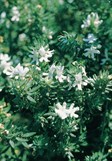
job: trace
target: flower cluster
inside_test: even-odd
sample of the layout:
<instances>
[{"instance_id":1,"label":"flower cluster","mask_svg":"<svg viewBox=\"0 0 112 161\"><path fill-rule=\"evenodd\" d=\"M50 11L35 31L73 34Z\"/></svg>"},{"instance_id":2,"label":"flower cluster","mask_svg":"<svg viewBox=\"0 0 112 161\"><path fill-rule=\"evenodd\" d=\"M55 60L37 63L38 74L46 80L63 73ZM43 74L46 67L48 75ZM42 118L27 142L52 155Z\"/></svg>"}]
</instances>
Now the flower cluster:
<instances>
[{"instance_id":1,"label":"flower cluster","mask_svg":"<svg viewBox=\"0 0 112 161\"><path fill-rule=\"evenodd\" d=\"M31 62L36 62L36 66L37 64L38 66L39 62L49 62L49 58L51 58L53 54L53 49L51 52L48 48L47 50L48 46L43 47L42 45L38 51L34 49L33 50L31 53L33 54L29 56L34 60Z\"/></svg>"},{"instance_id":2,"label":"flower cluster","mask_svg":"<svg viewBox=\"0 0 112 161\"><path fill-rule=\"evenodd\" d=\"M111 133L112 129L112 68L112 32L111 28L112 16L112 0L98 0L94 1L88 0L47 0L11 0L1 0L0 17L0 105L0 161L34 161L38 160L43 161L59 161L63 160L70 161L103 161L112 160L112 143L111 145L112 135Z\"/></svg>"},{"instance_id":3,"label":"flower cluster","mask_svg":"<svg viewBox=\"0 0 112 161\"><path fill-rule=\"evenodd\" d=\"M65 102L64 101L62 105L58 102L56 105L55 112L62 120L67 118L68 117L74 118L78 118L78 114L74 113L78 111L79 111L79 107L74 107L74 103L71 104L69 108L67 108L67 103Z\"/></svg>"},{"instance_id":4,"label":"flower cluster","mask_svg":"<svg viewBox=\"0 0 112 161\"><path fill-rule=\"evenodd\" d=\"M99 28L99 26L102 22L102 20L99 20L99 17L97 13L91 12L93 13L91 13L88 15L86 20L82 22L84 23L81 25L81 28L87 28L91 26L91 25L95 25L93 26L97 28L98 26Z\"/></svg>"},{"instance_id":5,"label":"flower cluster","mask_svg":"<svg viewBox=\"0 0 112 161\"><path fill-rule=\"evenodd\" d=\"M86 47L84 51L86 52L83 54L85 57L88 57L94 60L95 60L95 56L96 54L100 54L100 50L98 50L102 47L101 46L100 44L97 45L95 44L97 39L94 35L95 34L88 34L86 39L85 37L83 40L83 41L89 43L86 45L88 45L87 49Z\"/></svg>"}]
</instances>

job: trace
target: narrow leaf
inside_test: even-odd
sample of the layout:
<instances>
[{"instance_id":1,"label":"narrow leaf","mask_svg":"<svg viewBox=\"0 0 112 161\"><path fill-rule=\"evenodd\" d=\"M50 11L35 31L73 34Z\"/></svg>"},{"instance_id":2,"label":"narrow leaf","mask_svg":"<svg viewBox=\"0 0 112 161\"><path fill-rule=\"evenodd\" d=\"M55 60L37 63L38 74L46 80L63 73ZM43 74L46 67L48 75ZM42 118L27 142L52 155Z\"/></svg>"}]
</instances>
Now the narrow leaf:
<instances>
[{"instance_id":1,"label":"narrow leaf","mask_svg":"<svg viewBox=\"0 0 112 161\"><path fill-rule=\"evenodd\" d=\"M28 100L34 103L36 103L36 102L32 97L28 95L27 98Z\"/></svg>"}]
</instances>

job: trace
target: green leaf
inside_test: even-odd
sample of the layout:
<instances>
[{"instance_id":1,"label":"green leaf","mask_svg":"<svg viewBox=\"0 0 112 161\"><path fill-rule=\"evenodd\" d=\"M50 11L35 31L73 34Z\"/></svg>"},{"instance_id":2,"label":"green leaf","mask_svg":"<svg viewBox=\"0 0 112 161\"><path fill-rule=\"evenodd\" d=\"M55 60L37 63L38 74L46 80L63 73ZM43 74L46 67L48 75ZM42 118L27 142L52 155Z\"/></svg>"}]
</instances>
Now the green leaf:
<instances>
[{"instance_id":1,"label":"green leaf","mask_svg":"<svg viewBox=\"0 0 112 161\"><path fill-rule=\"evenodd\" d=\"M28 95L27 98L28 100L34 103L36 103L36 102L32 97Z\"/></svg>"},{"instance_id":2,"label":"green leaf","mask_svg":"<svg viewBox=\"0 0 112 161\"><path fill-rule=\"evenodd\" d=\"M36 134L36 132L32 132L24 134L23 133L22 137L30 137Z\"/></svg>"},{"instance_id":3,"label":"green leaf","mask_svg":"<svg viewBox=\"0 0 112 161\"><path fill-rule=\"evenodd\" d=\"M11 140L9 142L12 148L16 147L15 146L14 142Z\"/></svg>"},{"instance_id":4,"label":"green leaf","mask_svg":"<svg viewBox=\"0 0 112 161\"><path fill-rule=\"evenodd\" d=\"M29 146L26 142L22 142L22 145L27 148L29 148Z\"/></svg>"},{"instance_id":5,"label":"green leaf","mask_svg":"<svg viewBox=\"0 0 112 161\"><path fill-rule=\"evenodd\" d=\"M16 137L16 141L17 140L20 142L27 142L29 140L27 139Z\"/></svg>"},{"instance_id":6,"label":"green leaf","mask_svg":"<svg viewBox=\"0 0 112 161\"><path fill-rule=\"evenodd\" d=\"M33 93L31 92L36 92L39 88L38 86L33 88L28 92Z\"/></svg>"}]
</instances>

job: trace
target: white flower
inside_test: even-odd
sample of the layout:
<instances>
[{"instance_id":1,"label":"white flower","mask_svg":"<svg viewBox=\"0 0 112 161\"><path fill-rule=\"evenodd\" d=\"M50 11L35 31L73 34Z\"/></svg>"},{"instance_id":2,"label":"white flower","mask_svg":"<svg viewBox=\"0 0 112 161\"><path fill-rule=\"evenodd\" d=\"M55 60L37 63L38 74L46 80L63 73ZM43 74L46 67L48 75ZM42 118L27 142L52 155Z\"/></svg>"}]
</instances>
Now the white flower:
<instances>
[{"instance_id":1,"label":"white flower","mask_svg":"<svg viewBox=\"0 0 112 161\"><path fill-rule=\"evenodd\" d=\"M45 73L44 71L43 76L46 76L43 78L46 78L44 79L49 81L52 80L55 72L56 68L55 64L52 64L49 69L48 73Z\"/></svg>"},{"instance_id":2,"label":"white flower","mask_svg":"<svg viewBox=\"0 0 112 161\"><path fill-rule=\"evenodd\" d=\"M64 66L56 66L56 80L57 78L59 82L63 82L66 78L67 77L63 75L64 70L63 72L64 68Z\"/></svg>"},{"instance_id":3,"label":"white flower","mask_svg":"<svg viewBox=\"0 0 112 161\"><path fill-rule=\"evenodd\" d=\"M33 49L32 53L33 54L29 56L33 59L32 62L36 62L36 65L40 64L39 63L39 56L38 51Z\"/></svg>"},{"instance_id":4,"label":"white flower","mask_svg":"<svg viewBox=\"0 0 112 161\"><path fill-rule=\"evenodd\" d=\"M4 129L4 124L0 123L0 129Z\"/></svg>"},{"instance_id":5,"label":"white flower","mask_svg":"<svg viewBox=\"0 0 112 161\"><path fill-rule=\"evenodd\" d=\"M98 39L92 34L88 34L87 38L85 39L86 38L83 39L85 42L92 43Z\"/></svg>"},{"instance_id":6,"label":"white flower","mask_svg":"<svg viewBox=\"0 0 112 161\"><path fill-rule=\"evenodd\" d=\"M40 56L39 62L40 61L41 62L46 61L44 62L49 62L49 58L52 57L53 53L53 51L48 50L50 49L46 50L47 46L45 48L42 46L39 50L38 52Z\"/></svg>"},{"instance_id":7,"label":"white flower","mask_svg":"<svg viewBox=\"0 0 112 161\"><path fill-rule=\"evenodd\" d=\"M81 67L82 72L83 76L87 76L86 75L85 67Z\"/></svg>"},{"instance_id":8,"label":"white flower","mask_svg":"<svg viewBox=\"0 0 112 161\"><path fill-rule=\"evenodd\" d=\"M49 69L48 77L49 79L53 79L53 75L56 69L55 63L54 65L53 63Z\"/></svg>"},{"instance_id":9,"label":"white flower","mask_svg":"<svg viewBox=\"0 0 112 161\"><path fill-rule=\"evenodd\" d=\"M4 73L4 74L8 74L7 73L11 66L11 62L1 61L0 66L0 71Z\"/></svg>"},{"instance_id":10,"label":"white flower","mask_svg":"<svg viewBox=\"0 0 112 161\"><path fill-rule=\"evenodd\" d=\"M111 58L109 58L108 54L108 50L106 48L105 52L105 56L101 61L101 65L103 65L107 62L111 62Z\"/></svg>"},{"instance_id":11,"label":"white flower","mask_svg":"<svg viewBox=\"0 0 112 161\"><path fill-rule=\"evenodd\" d=\"M48 29L44 26L42 28L42 32L45 34L47 34L45 35L49 38L47 39L52 39L53 32Z\"/></svg>"},{"instance_id":12,"label":"white flower","mask_svg":"<svg viewBox=\"0 0 112 161\"><path fill-rule=\"evenodd\" d=\"M100 45L96 47L94 46L89 47L91 48L87 48L85 49L86 53L85 51L84 56L91 58L94 60L95 60L95 54L100 54L100 51L97 49L101 47Z\"/></svg>"},{"instance_id":13,"label":"white flower","mask_svg":"<svg viewBox=\"0 0 112 161\"><path fill-rule=\"evenodd\" d=\"M53 54L53 49L51 52L48 48L47 50L47 46L45 47L42 46L38 51L33 49L32 53L33 54L29 56L32 58L33 58L33 62L36 62L36 64L39 64L39 62L49 62L49 58L51 58Z\"/></svg>"},{"instance_id":14,"label":"white flower","mask_svg":"<svg viewBox=\"0 0 112 161\"><path fill-rule=\"evenodd\" d=\"M6 12L2 12L0 16L0 23L4 23L6 16Z\"/></svg>"},{"instance_id":15,"label":"white flower","mask_svg":"<svg viewBox=\"0 0 112 161\"><path fill-rule=\"evenodd\" d=\"M82 75L82 73L79 73L75 75L75 83L74 81L73 87L77 86L78 90L82 90L82 86L86 86L87 84L87 82L83 80Z\"/></svg>"},{"instance_id":16,"label":"white flower","mask_svg":"<svg viewBox=\"0 0 112 161\"><path fill-rule=\"evenodd\" d=\"M3 72L5 74L7 74L8 69L11 67L12 62L8 62L10 61L10 57L6 54L2 54L1 52L0 57L0 73Z\"/></svg>"},{"instance_id":17,"label":"white flower","mask_svg":"<svg viewBox=\"0 0 112 161\"><path fill-rule=\"evenodd\" d=\"M68 0L69 3L73 3L74 0Z\"/></svg>"},{"instance_id":18,"label":"white flower","mask_svg":"<svg viewBox=\"0 0 112 161\"><path fill-rule=\"evenodd\" d=\"M14 78L12 77L18 78L19 77L23 77L23 79L28 72L29 70L27 67L23 68L23 65L22 67L19 63L14 69L14 67L10 67L10 68L7 73L8 76L9 74L9 77Z\"/></svg>"},{"instance_id":19,"label":"white flower","mask_svg":"<svg viewBox=\"0 0 112 161\"><path fill-rule=\"evenodd\" d=\"M15 5L12 9L12 11L13 17L12 15L11 21L15 21L18 22L19 20L20 14L18 9Z\"/></svg>"},{"instance_id":20,"label":"white flower","mask_svg":"<svg viewBox=\"0 0 112 161\"><path fill-rule=\"evenodd\" d=\"M65 102L64 101L62 105L59 103L56 104L55 113L62 119L66 119L68 117L74 118L72 117L77 118L78 118L78 115L74 112L79 111L79 107L74 107L74 103L71 104L69 110L67 107L67 103Z\"/></svg>"},{"instance_id":21,"label":"white flower","mask_svg":"<svg viewBox=\"0 0 112 161\"><path fill-rule=\"evenodd\" d=\"M86 20L82 22L84 23L81 25L81 28L86 28L90 26L90 24L91 24L89 19Z\"/></svg>"},{"instance_id":22,"label":"white flower","mask_svg":"<svg viewBox=\"0 0 112 161\"><path fill-rule=\"evenodd\" d=\"M94 15L94 24L96 27L100 27L99 26L103 21L98 19L100 18L99 17L97 13L93 13Z\"/></svg>"},{"instance_id":23,"label":"white flower","mask_svg":"<svg viewBox=\"0 0 112 161\"><path fill-rule=\"evenodd\" d=\"M6 18L6 12L2 12L1 14L1 18L4 18L2 19Z\"/></svg>"},{"instance_id":24,"label":"white flower","mask_svg":"<svg viewBox=\"0 0 112 161\"><path fill-rule=\"evenodd\" d=\"M56 106L58 108L55 108L55 113L59 115L58 116L62 119L64 119L68 117L69 116L68 112L66 108L66 102L64 102L62 106L60 103L57 103Z\"/></svg>"},{"instance_id":25,"label":"white flower","mask_svg":"<svg viewBox=\"0 0 112 161\"><path fill-rule=\"evenodd\" d=\"M61 5L64 4L64 0L59 0L59 2Z\"/></svg>"},{"instance_id":26,"label":"white flower","mask_svg":"<svg viewBox=\"0 0 112 161\"><path fill-rule=\"evenodd\" d=\"M42 28L42 32L45 33L47 32L47 29L44 25Z\"/></svg>"},{"instance_id":27,"label":"white flower","mask_svg":"<svg viewBox=\"0 0 112 161\"><path fill-rule=\"evenodd\" d=\"M19 39L20 41L24 41L26 39L26 35L27 34L23 33L19 35Z\"/></svg>"},{"instance_id":28,"label":"white flower","mask_svg":"<svg viewBox=\"0 0 112 161\"><path fill-rule=\"evenodd\" d=\"M85 67L81 66L77 68L77 72L73 73L71 73L71 74L67 76L67 80L69 87L69 91L72 87L76 87L76 89L81 90L82 90L82 87L87 85L88 84L88 80L87 82L88 78L86 74Z\"/></svg>"},{"instance_id":29,"label":"white flower","mask_svg":"<svg viewBox=\"0 0 112 161\"><path fill-rule=\"evenodd\" d=\"M74 118L78 118L78 114L74 113L77 111L79 111L79 107L74 107L74 103L73 102L68 110L68 113L71 118L74 117Z\"/></svg>"},{"instance_id":30,"label":"white flower","mask_svg":"<svg viewBox=\"0 0 112 161\"><path fill-rule=\"evenodd\" d=\"M5 129L4 134L8 135L9 134L9 130L6 130Z\"/></svg>"},{"instance_id":31,"label":"white flower","mask_svg":"<svg viewBox=\"0 0 112 161\"><path fill-rule=\"evenodd\" d=\"M99 26L102 22L102 20L99 20L99 17L97 13L91 12L93 13L91 13L88 15L86 20L82 22L84 23L81 25L81 28L86 28L90 26L92 24L97 28L98 26L99 28Z\"/></svg>"},{"instance_id":32,"label":"white flower","mask_svg":"<svg viewBox=\"0 0 112 161\"><path fill-rule=\"evenodd\" d=\"M54 74L55 76L55 77L61 84L66 78L67 80L67 77L63 75L64 70L64 66L57 66L54 64L50 66L52 67L49 68L49 72L48 73L44 73L44 76L47 76L47 79L53 79Z\"/></svg>"},{"instance_id":33,"label":"white flower","mask_svg":"<svg viewBox=\"0 0 112 161\"><path fill-rule=\"evenodd\" d=\"M8 54L4 54L0 53L0 61L5 61L6 62L10 60L10 56L9 58Z\"/></svg>"}]
</instances>

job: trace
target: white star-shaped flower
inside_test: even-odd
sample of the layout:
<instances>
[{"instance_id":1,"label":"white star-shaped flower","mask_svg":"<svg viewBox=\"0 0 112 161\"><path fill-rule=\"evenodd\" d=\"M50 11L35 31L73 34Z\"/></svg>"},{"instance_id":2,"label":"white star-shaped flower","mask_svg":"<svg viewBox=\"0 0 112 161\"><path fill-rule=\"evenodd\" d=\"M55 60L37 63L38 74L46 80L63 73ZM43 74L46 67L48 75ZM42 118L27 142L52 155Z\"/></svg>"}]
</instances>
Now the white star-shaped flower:
<instances>
[{"instance_id":1,"label":"white star-shaped flower","mask_svg":"<svg viewBox=\"0 0 112 161\"><path fill-rule=\"evenodd\" d=\"M67 103L65 102L64 101L62 105L59 103L56 104L55 112L62 120L68 118L66 117L74 118L78 118L78 114L74 113L78 111L79 111L79 107L74 107L74 103L71 104L69 108L67 108Z\"/></svg>"},{"instance_id":2,"label":"white star-shaped flower","mask_svg":"<svg viewBox=\"0 0 112 161\"><path fill-rule=\"evenodd\" d=\"M82 39L86 42L90 43L94 43L97 39L93 34L88 34L87 38Z\"/></svg>"},{"instance_id":3,"label":"white star-shaped flower","mask_svg":"<svg viewBox=\"0 0 112 161\"><path fill-rule=\"evenodd\" d=\"M9 74L9 77L13 78L14 77L16 78L21 77L26 77L24 76L28 73L29 69L30 68L25 67L24 69L23 66L22 67L19 63L14 69L14 67L10 67L10 68L7 73L8 76Z\"/></svg>"},{"instance_id":4,"label":"white star-shaped flower","mask_svg":"<svg viewBox=\"0 0 112 161\"><path fill-rule=\"evenodd\" d=\"M77 113L76 115L76 112L79 111L79 107L74 107L74 103L73 102L68 110L68 113L71 118L74 117L74 118L78 118L79 117Z\"/></svg>"},{"instance_id":5,"label":"white star-shaped flower","mask_svg":"<svg viewBox=\"0 0 112 161\"><path fill-rule=\"evenodd\" d=\"M46 47L41 46L39 50L37 50L33 49L32 53L33 54L29 56L34 60L31 62L36 62L36 65L40 64L38 63L41 62L49 62L50 61L49 58L51 58L53 54L53 50L51 51L48 49L47 48L49 47L45 46Z\"/></svg>"},{"instance_id":6,"label":"white star-shaped flower","mask_svg":"<svg viewBox=\"0 0 112 161\"><path fill-rule=\"evenodd\" d=\"M58 116L62 119L63 119L67 118L69 114L68 113L67 109L66 108L66 102L64 102L62 106L60 103L57 103L56 106L58 108L55 108L55 113L59 115Z\"/></svg>"},{"instance_id":7,"label":"white star-shaped flower","mask_svg":"<svg viewBox=\"0 0 112 161\"><path fill-rule=\"evenodd\" d=\"M10 60L10 56L9 58L8 54L4 54L0 53L0 61L2 61L6 62Z\"/></svg>"},{"instance_id":8,"label":"white star-shaped flower","mask_svg":"<svg viewBox=\"0 0 112 161\"><path fill-rule=\"evenodd\" d=\"M74 88L76 85L78 90L82 90L82 86L86 86L87 84L88 83L84 81L82 75L82 73L79 73L75 75L75 81L73 85Z\"/></svg>"},{"instance_id":9,"label":"white star-shaped flower","mask_svg":"<svg viewBox=\"0 0 112 161\"><path fill-rule=\"evenodd\" d=\"M64 70L64 66L56 66L56 80L57 78L59 82L63 82L66 78L67 77L63 75Z\"/></svg>"},{"instance_id":10,"label":"white star-shaped flower","mask_svg":"<svg viewBox=\"0 0 112 161\"><path fill-rule=\"evenodd\" d=\"M47 49L47 45L44 49L43 45L39 50L38 52L40 56L40 57L39 61L41 62L45 61L43 62L49 62L49 58L52 57L53 53L53 51L51 51L48 49L47 51L46 47Z\"/></svg>"},{"instance_id":11,"label":"white star-shaped flower","mask_svg":"<svg viewBox=\"0 0 112 161\"><path fill-rule=\"evenodd\" d=\"M92 46L89 48L87 48L85 49L86 53L85 51L84 56L91 58L94 60L95 60L95 54L100 54L100 50L99 52L98 47Z\"/></svg>"},{"instance_id":12,"label":"white star-shaped flower","mask_svg":"<svg viewBox=\"0 0 112 161\"><path fill-rule=\"evenodd\" d=\"M3 72L5 74L7 74L8 69L11 67L12 62L10 62L10 57L6 54L2 54L1 52L0 57L0 73Z\"/></svg>"}]
</instances>

